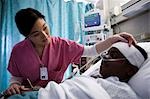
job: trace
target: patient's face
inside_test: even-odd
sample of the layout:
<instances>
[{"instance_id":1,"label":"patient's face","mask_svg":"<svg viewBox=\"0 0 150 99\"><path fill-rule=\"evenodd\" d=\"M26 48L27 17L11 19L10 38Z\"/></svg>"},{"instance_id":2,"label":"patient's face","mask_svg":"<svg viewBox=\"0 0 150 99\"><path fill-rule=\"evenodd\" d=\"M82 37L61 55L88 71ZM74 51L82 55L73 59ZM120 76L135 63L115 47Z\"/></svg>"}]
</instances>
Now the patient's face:
<instances>
[{"instance_id":1,"label":"patient's face","mask_svg":"<svg viewBox=\"0 0 150 99\"><path fill-rule=\"evenodd\" d=\"M116 76L120 78L118 79L128 79L127 77L127 73L129 68L128 68L130 63L128 61L120 51L116 48L112 47L113 48L109 49L107 54L106 55L102 55L103 58L102 61L100 69L100 73L103 77L104 78L105 78L112 76Z\"/></svg>"}]
</instances>

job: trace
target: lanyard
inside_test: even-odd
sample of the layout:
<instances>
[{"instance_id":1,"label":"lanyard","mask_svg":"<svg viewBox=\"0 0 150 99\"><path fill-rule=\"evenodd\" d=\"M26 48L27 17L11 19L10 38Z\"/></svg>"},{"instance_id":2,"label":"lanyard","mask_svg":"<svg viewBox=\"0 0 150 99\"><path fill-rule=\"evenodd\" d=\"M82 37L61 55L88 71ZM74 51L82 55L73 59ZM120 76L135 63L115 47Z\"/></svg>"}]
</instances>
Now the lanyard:
<instances>
[{"instance_id":1,"label":"lanyard","mask_svg":"<svg viewBox=\"0 0 150 99\"><path fill-rule=\"evenodd\" d=\"M40 64L40 79L43 80L48 80L48 71L46 66L43 65L45 64Z\"/></svg>"},{"instance_id":2,"label":"lanyard","mask_svg":"<svg viewBox=\"0 0 150 99\"><path fill-rule=\"evenodd\" d=\"M48 71L47 66L45 66L43 62L40 60L39 55L38 58L39 63L40 62L39 66L40 64L40 80L48 80Z\"/></svg>"}]
</instances>

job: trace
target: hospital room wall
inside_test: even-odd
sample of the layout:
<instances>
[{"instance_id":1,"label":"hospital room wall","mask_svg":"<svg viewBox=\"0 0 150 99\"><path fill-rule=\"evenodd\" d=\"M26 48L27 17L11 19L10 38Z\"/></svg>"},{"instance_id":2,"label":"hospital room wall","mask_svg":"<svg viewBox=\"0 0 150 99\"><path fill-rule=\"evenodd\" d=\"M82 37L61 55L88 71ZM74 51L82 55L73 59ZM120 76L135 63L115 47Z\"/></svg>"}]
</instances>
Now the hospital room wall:
<instances>
[{"instance_id":1,"label":"hospital room wall","mask_svg":"<svg viewBox=\"0 0 150 99\"><path fill-rule=\"evenodd\" d=\"M144 41L150 41L150 37L149 39L150 35L150 10L148 11L146 11L133 17L126 20L117 24L114 24L112 27L114 31L114 33L125 32L123 31L127 32L132 33L136 39L136 40L141 41L143 41L144 38ZM145 36L147 37L144 37Z\"/></svg>"}]
</instances>

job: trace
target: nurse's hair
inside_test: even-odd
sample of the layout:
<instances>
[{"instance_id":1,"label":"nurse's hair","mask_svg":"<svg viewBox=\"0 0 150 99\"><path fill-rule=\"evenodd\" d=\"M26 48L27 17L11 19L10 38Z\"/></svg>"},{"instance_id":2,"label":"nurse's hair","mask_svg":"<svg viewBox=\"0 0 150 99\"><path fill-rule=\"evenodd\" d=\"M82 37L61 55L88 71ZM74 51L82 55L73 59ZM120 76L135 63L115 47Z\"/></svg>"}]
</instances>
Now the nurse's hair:
<instances>
[{"instance_id":1,"label":"nurse's hair","mask_svg":"<svg viewBox=\"0 0 150 99\"><path fill-rule=\"evenodd\" d=\"M41 18L45 19L45 16L40 13L39 11L32 8L25 8L27 9L22 9L17 12L15 17L15 21L17 26L20 33L26 37L28 36L32 28L37 20L37 19Z\"/></svg>"}]
</instances>

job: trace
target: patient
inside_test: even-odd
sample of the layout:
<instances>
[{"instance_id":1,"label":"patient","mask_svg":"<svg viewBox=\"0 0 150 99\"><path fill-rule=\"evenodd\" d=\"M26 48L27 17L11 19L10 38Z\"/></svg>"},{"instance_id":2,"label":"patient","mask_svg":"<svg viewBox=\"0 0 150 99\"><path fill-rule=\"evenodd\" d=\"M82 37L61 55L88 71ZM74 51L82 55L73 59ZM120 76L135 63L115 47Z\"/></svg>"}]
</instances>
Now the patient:
<instances>
[{"instance_id":1,"label":"patient","mask_svg":"<svg viewBox=\"0 0 150 99\"><path fill-rule=\"evenodd\" d=\"M119 42L114 44L113 44L110 49L106 52L102 53L102 60L99 72L100 76L105 79L99 79L103 88L104 88L111 97L113 99L121 99L119 98L115 98L119 96L118 95L123 98L120 94L122 94L126 93L127 96L134 96L136 97L136 94L130 91L133 90L126 84L132 77L133 76L134 76L141 67L142 65L148 57L148 56L145 50L139 46L137 45L136 45L129 47L128 46L126 43ZM126 88L130 88L128 89L129 93L128 94L127 90L123 90ZM130 98L132 97L127 97L124 99L132 99ZM97 75L95 76L91 75L91 76L96 78L97 76ZM118 90L119 94L117 94L116 90L117 92ZM137 99L138 98L131 98L133 99ZM122 82L127 82L125 83Z\"/></svg>"},{"instance_id":2,"label":"patient","mask_svg":"<svg viewBox=\"0 0 150 99\"><path fill-rule=\"evenodd\" d=\"M147 58L148 57L147 54L144 49L137 45L136 45L129 47L127 47L129 46L125 43L120 42L118 43L113 44L111 48L107 51L109 52L102 53L102 62L100 68L100 73L104 79L107 78L111 76L116 76L118 77L120 81L124 82L128 82L131 77L136 73L143 63Z\"/></svg>"},{"instance_id":3,"label":"patient","mask_svg":"<svg viewBox=\"0 0 150 99\"><path fill-rule=\"evenodd\" d=\"M47 87L45 88L41 88L36 95L39 99L50 99L48 98L57 99L84 99L99 99L101 96L101 99L136 99L138 98L136 94L130 87L126 82L128 82L131 77L135 74L142 65L147 58L147 54L144 49L143 49L137 45L136 45L129 47L127 43L118 42L118 43L113 44L110 49L109 48L106 54L106 52L101 54L102 58L102 62L101 64L99 73L102 74L99 76L91 75L91 77L85 76L74 77L73 79L66 80L62 83L58 84L52 81L48 83ZM19 99L25 99L24 96L20 95ZM16 95L11 97L9 98L11 99L15 99Z\"/></svg>"}]
</instances>

